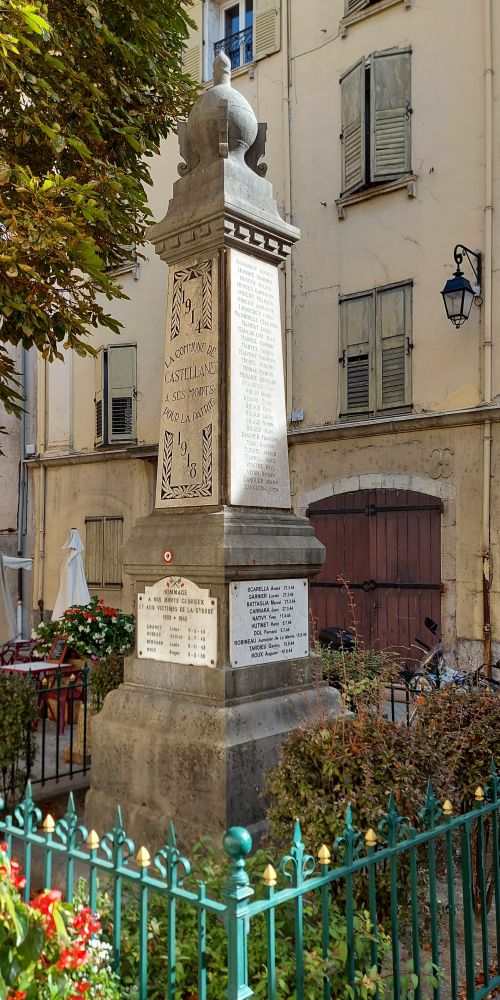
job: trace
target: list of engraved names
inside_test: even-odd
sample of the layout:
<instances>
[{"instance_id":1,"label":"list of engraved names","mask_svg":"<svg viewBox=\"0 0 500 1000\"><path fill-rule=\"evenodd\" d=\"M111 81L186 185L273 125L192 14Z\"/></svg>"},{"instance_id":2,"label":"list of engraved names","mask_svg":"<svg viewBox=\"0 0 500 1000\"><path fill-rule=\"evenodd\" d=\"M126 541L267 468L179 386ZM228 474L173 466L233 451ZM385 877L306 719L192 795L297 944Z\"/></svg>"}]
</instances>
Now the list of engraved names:
<instances>
[{"instance_id":1,"label":"list of engraved names","mask_svg":"<svg viewBox=\"0 0 500 1000\"><path fill-rule=\"evenodd\" d=\"M230 586L230 653L232 666L246 666L256 663L290 659L309 656L308 631L308 590L307 581L302 579L233 582Z\"/></svg>"},{"instance_id":2,"label":"list of engraved names","mask_svg":"<svg viewBox=\"0 0 500 1000\"><path fill-rule=\"evenodd\" d=\"M231 502L235 504L281 508L290 506L288 463L278 275L274 266L234 250L230 250L231 292Z\"/></svg>"},{"instance_id":3,"label":"list of engraved names","mask_svg":"<svg viewBox=\"0 0 500 1000\"><path fill-rule=\"evenodd\" d=\"M167 577L151 587L145 587L145 593L138 596L137 641L138 657L199 665L215 665L217 650L217 600L210 596L209 590L203 590L191 581L178 577Z\"/></svg>"}]
</instances>

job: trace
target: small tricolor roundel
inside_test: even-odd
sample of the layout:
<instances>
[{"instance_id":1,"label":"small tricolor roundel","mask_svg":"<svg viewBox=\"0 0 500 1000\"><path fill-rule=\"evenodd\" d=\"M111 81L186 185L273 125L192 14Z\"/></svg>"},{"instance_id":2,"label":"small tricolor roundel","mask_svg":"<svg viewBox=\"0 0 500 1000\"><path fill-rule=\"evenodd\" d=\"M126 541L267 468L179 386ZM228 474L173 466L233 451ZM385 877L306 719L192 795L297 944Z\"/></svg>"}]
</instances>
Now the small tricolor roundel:
<instances>
[{"instance_id":1,"label":"small tricolor roundel","mask_svg":"<svg viewBox=\"0 0 500 1000\"><path fill-rule=\"evenodd\" d=\"M163 559L166 564L170 564L173 560L173 554L172 550L168 549L166 549L163 554Z\"/></svg>"}]
</instances>

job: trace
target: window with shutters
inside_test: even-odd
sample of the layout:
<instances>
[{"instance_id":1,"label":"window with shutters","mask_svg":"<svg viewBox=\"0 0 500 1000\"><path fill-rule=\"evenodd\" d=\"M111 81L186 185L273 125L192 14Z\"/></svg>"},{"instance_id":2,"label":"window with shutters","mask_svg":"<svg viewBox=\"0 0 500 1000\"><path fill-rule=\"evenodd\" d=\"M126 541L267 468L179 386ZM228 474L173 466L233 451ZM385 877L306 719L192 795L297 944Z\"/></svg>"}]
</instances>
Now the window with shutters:
<instances>
[{"instance_id":1,"label":"window with shutters","mask_svg":"<svg viewBox=\"0 0 500 1000\"><path fill-rule=\"evenodd\" d=\"M341 195L349 195L366 188L386 183L411 174L411 49L391 49L362 58L341 76L341 126L342 162Z\"/></svg>"},{"instance_id":2,"label":"window with shutters","mask_svg":"<svg viewBox=\"0 0 500 1000\"><path fill-rule=\"evenodd\" d=\"M340 297L340 416L378 415L384 412L405 412L411 405L412 300L412 282L407 282Z\"/></svg>"},{"instance_id":3,"label":"window with shutters","mask_svg":"<svg viewBox=\"0 0 500 1000\"><path fill-rule=\"evenodd\" d=\"M112 516L86 518L85 571L89 588L103 588L107 589L122 587L122 562L121 551L123 543L123 518Z\"/></svg>"},{"instance_id":4,"label":"window with shutters","mask_svg":"<svg viewBox=\"0 0 500 1000\"><path fill-rule=\"evenodd\" d=\"M136 345L127 345L100 347L95 360L95 445L99 446L136 441Z\"/></svg>"},{"instance_id":5,"label":"window with shutters","mask_svg":"<svg viewBox=\"0 0 500 1000\"><path fill-rule=\"evenodd\" d=\"M207 62L204 79L211 79L213 59L220 51L224 51L230 59L233 71L280 50L281 43L281 0L223 0L208 0L206 27L208 34L206 53ZM201 33L199 37L201 44Z\"/></svg>"}]
</instances>

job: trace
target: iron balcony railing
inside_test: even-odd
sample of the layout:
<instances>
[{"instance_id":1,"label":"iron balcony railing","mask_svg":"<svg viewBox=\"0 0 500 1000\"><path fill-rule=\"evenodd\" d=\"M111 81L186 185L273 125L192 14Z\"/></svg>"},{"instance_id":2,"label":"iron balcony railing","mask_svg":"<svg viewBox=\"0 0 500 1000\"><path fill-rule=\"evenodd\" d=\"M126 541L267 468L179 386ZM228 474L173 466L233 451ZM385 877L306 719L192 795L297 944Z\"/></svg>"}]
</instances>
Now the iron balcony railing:
<instances>
[{"instance_id":1,"label":"iron balcony railing","mask_svg":"<svg viewBox=\"0 0 500 1000\"><path fill-rule=\"evenodd\" d=\"M251 25L242 30L226 37L215 43L214 48L214 55L217 56L220 52L224 52L231 61L231 68L235 69L253 60L253 30Z\"/></svg>"},{"instance_id":2,"label":"iron balcony railing","mask_svg":"<svg viewBox=\"0 0 500 1000\"><path fill-rule=\"evenodd\" d=\"M119 975L126 889L135 886L138 945L134 996L142 1000L161 994L167 1000L195 995L200 1000L245 1000L253 995L273 1000L283 995L281 962L286 941L293 947L292 973L296 1000L334 1000L331 976L343 976L343 996L424 1000L441 998L441 981L450 1000L485 1000L500 988L500 779L493 764L487 787L475 789L475 808L454 817L451 802L438 803L430 785L425 803L413 823L398 812L394 793L390 794L388 811L371 830L357 830L348 806L344 832L331 845L316 846L316 856L306 853L299 824L295 823L290 851L280 862L277 871L269 863L261 875L261 884L251 883L246 860L252 846L251 835L241 826L230 829L223 840L228 864L223 890L214 892L191 874L191 864L178 850L172 823L165 844L153 858L143 846L138 851L124 830L118 808L113 829L101 837L79 824L72 795L65 816L56 821L36 808L29 784L23 802L0 820L0 838L22 863L26 877L24 899L29 900L34 878L32 867L35 857L46 887L51 888L53 863L58 862L59 878L65 876L67 901L74 899L75 862L85 877L90 908L99 910L99 892L109 892L110 930L115 970ZM151 904L159 897L167 922L163 939L165 948L162 982L150 967L150 942L160 934L151 917ZM188 989L178 990L179 974L187 961L178 940L187 921L194 946ZM212 944L217 927L225 938L227 962ZM256 971L266 977L256 994L252 989ZM292 929L283 935L283 918L291 913ZM249 959L256 941L259 947L252 964ZM361 940L367 953L362 960Z\"/></svg>"}]
</instances>

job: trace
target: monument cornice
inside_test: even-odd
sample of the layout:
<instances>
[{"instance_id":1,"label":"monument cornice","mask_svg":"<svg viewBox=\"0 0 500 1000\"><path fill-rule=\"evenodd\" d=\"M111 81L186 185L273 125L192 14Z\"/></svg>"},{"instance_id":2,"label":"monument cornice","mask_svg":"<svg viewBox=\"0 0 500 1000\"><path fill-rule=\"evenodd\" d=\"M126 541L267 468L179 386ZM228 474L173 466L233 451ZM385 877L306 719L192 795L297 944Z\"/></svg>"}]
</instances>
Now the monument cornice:
<instances>
[{"instance_id":1,"label":"monument cornice","mask_svg":"<svg viewBox=\"0 0 500 1000\"><path fill-rule=\"evenodd\" d=\"M294 227L284 222L280 225L254 212L247 212L240 207L236 208L229 204L218 210L214 211L173 229L167 218L153 228L150 239L162 260L169 264L181 262L199 254L209 254L225 247L232 247L242 250L249 250L261 259L277 264L286 260L294 243L298 239L299 231Z\"/></svg>"}]
</instances>

